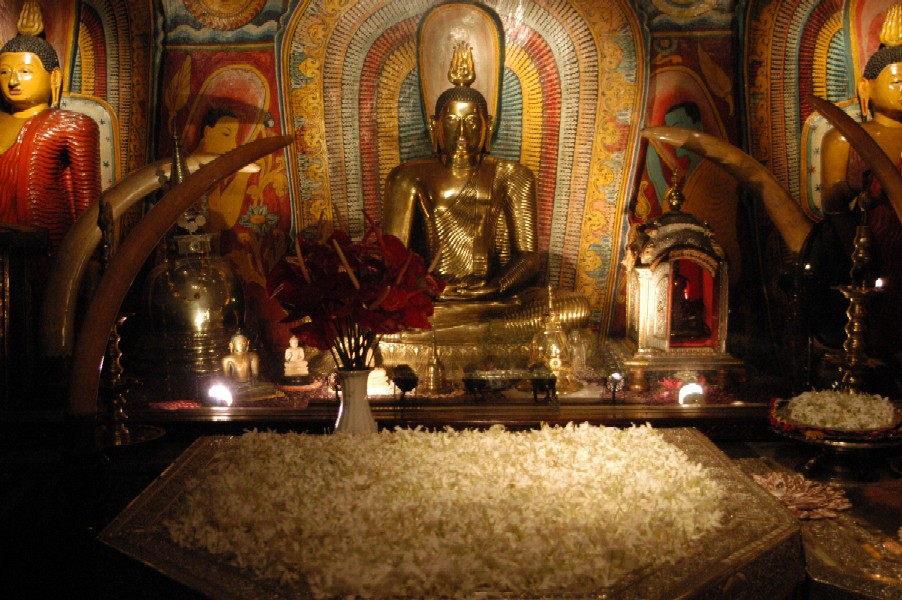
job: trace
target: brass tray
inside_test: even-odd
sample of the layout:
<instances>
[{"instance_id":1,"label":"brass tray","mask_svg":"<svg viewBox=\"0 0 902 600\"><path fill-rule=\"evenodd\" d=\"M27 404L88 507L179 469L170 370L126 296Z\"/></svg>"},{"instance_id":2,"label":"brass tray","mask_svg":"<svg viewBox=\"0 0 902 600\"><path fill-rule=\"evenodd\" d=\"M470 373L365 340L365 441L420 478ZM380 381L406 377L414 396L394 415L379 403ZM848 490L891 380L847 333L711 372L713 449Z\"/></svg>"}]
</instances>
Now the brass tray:
<instances>
[{"instance_id":1,"label":"brass tray","mask_svg":"<svg viewBox=\"0 0 902 600\"><path fill-rule=\"evenodd\" d=\"M894 513L894 507L899 503L887 504L890 497L898 498L902 487L902 480L888 480L861 485L843 486L852 501L851 510L841 512L837 517L802 521L802 534L808 575L810 579L811 597L847 598L867 598L877 600L891 600L902 598L902 554L899 554L894 527L889 534L885 531L888 523L881 523L873 516L881 512L893 525L898 526L898 513ZM771 472L792 472L784 466L768 459L750 458L738 460L738 465L748 474L766 475Z\"/></svg>"},{"instance_id":2,"label":"brass tray","mask_svg":"<svg viewBox=\"0 0 902 600\"><path fill-rule=\"evenodd\" d=\"M673 564L640 570L629 575L612 587L598 590L597 597L652 600L679 597L731 598L740 597L787 597L805 577L799 523L782 505L748 477L708 439L694 429L661 429L666 440L682 449L689 458L706 467L728 490L725 509L726 519L722 528L700 540L688 557ZM258 578L207 552L184 549L172 542L164 525L175 509L188 481L202 474L220 449L229 446L234 437L205 437L197 440L156 480L110 523L98 537L99 541L197 592L214 599L289 598L310 598L309 590L305 585L289 586ZM479 595L483 597L511 597L500 593Z\"/></svg>"},{"instance_id":3,"label":"brass tray","mask_svg":"<svg viewBox=\"0 0 902 600\"><path fill-rule=\"evenodd\" d=\"M777 433L789 438L819 445L853 449L858 448L872 448L902 444L902 409L896 408L896 414L893 424L889 427L865 430L854 430L832 429L803 424L793 420L789 415L787 399L773 399L770 404L768 416L772 429Z\"/></svg>"}]
</instances>

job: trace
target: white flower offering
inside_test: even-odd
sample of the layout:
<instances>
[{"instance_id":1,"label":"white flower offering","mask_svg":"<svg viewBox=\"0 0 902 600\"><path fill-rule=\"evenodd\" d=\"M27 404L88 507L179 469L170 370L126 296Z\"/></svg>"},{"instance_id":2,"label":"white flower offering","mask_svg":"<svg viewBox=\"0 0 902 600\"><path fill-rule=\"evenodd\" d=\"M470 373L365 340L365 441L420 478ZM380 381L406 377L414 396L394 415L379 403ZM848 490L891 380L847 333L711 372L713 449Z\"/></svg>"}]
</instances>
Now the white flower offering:
<instances>
[{"instance_id":1,"label":"white flower offering","mask_svg":"<svg viewBox=\"0 0 902 600\"><path fill-rule=\"evenodd\" d=\"M787 414L796 423L807 426L844 431L861 431L891 428L898 423L898 414L895 407L888 399L876 394L855 394L837 391L826 390L804 392L793 398L787 404Z\"/></svg>"},{"instance_id":2,"label":"white flower offering","mask_svg":"<svg viewBox=\"0 0 902 600\"><path fill-rule=\"evenodd\" d=\"M572 425L514 432L497 425L486 431L400 429L364 436L246 433L189 486L177 516L167 523L171 537L184 547L205 549L259 576L289 582L306 581L315 597L466 597L485 592L529 595L562 594L585 595L612 584L635 569L662 565L699 551L699 538L720 526L725 489L650 426L625 429Z\"/></svg>"}]
</instances>

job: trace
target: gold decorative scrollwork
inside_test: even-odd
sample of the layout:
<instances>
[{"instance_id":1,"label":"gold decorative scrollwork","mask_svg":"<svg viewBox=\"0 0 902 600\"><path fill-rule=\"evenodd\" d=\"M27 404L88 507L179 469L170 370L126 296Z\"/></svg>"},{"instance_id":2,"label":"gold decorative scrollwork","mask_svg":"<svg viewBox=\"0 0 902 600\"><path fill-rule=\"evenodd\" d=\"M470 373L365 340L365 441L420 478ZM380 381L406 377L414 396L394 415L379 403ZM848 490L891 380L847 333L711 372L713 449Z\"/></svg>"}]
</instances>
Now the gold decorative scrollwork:
<instances>
[{"instance_id":1,"label":"gold decorative scrollwork","mask_svg":"<svg viewBox=\"0 0 902 600\"><path fill-rule=\"evenodd\" d=\"M717 0L652 0L652 3L667 16L681 18L690 18L697 17L714 8L717 4Z\"/></svg>"},{"instance_id":2,"label":"gold decorative scrollwork","mask_svg":"<svg viewBox=\"0 0 902 600\"><path fill-rule=\"evenodd\" d=\"M266 0L184 0L184 4L197 20L210 27L222 30L233 30L245 25L258 15L265 4Z\"/></svg>"}]
</instances>

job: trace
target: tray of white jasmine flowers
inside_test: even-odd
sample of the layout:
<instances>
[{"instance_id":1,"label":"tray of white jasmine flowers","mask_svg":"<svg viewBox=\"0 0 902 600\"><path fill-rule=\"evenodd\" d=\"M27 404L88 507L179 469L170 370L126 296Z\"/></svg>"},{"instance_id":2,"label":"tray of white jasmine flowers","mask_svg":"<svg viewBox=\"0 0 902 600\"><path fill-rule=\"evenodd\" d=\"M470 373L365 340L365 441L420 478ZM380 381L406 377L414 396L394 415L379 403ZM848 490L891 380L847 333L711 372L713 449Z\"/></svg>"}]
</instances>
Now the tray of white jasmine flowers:
<instances>
[{"instance_id":1,"label":"tray of white jasmine flowers","mask_svg":"<svg viewBox=\"0 0 902 600\"><path fill-rule=\"evenodd\" d=\"M367 435L320 435L250 431L241 436L199 438L174 464L101 533L100 541L211 598L631 598L649 600L679 597L786 597L804 576L799 524L771 495L756 485L700 432L687 429L658 430L646 425L620 428L568 424L513 432L497 425L484 430L398 428Z\"/></svg>"},{"instance_id":2,"label":"tray of white jasmine flowers","mask_svg":"<svg viewBox=\"0 0 902 600\"><path fill-rule=\"evenodd\" d=\"M807 391L789 399L775 399L771 401L769 416L771 424L778 432L802 437L814 441L826 438L851 441L902 440L902 409L889 399L878 394L858 393L835 390Z\"/></svg>"}]
</instances>

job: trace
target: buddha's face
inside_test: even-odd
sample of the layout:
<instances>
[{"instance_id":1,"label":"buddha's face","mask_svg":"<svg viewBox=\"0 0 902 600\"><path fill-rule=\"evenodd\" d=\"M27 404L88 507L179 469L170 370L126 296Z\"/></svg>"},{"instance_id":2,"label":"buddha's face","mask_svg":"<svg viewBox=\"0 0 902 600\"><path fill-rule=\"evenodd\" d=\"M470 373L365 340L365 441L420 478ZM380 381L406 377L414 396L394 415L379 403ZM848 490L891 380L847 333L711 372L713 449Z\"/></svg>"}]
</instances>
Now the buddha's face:
<instances>
[{"instance_id":1,"label":"buddha's face","mask_svg":"<svg viewBox=\"0 0 902 600\"><path fill-rule=\"evenodd\" d=\"M236 336L232 341L231 345L232 347L232 352L236 354L244 354L248 349L249 342L247 338L242 336Z\"/></svg>"},{"instance_id":2,"label":"buddha's face","mask_svg":"<svg viewBox=\"0 0 902 600\"><path fill-rule=\"evenodd\" d=\"M889 116L897 119L902 117L902 63L894 63L884 67L876 79L867 81L870 110L874 113Z\"/></svg>"},{"instance_id":3,"label":"buddha's face","mask_svg":"<svg viewBox=\"0 0 902 600\"><path fill-rule=\"evenodd\" d=\"M238 119L230 116L223 116L217 121L215 125L205 127L199 149L200 152L212 154L224 154L236 148L237 146L237 136L239 124Z\"/></svg>"},{"instance_id":4,"label":"buddha's face","mask_svg":"<svg viewBox=\"0 0 902 600\"><path fill-rule=\"evenodd\" d=\"M487 126L486 119L477 103L472 101L453 100L447 103L438 118L438 136L439 147L443 154L451 158L465 156L474 156L483 150Z\"/></svg>"},{"instance_id":5,"label":"buddha's face","mask_svg":"<svg viewBox=\"0 0 902 600\"><path fill-rule=\"evenodd\" d=\"M51 98L52 88L52 74L45 69L40 59L36 54L28 52L9 52L0 54L0 89L4 98L17 112L48 104Z\"/></svg>"}]
</instances>

